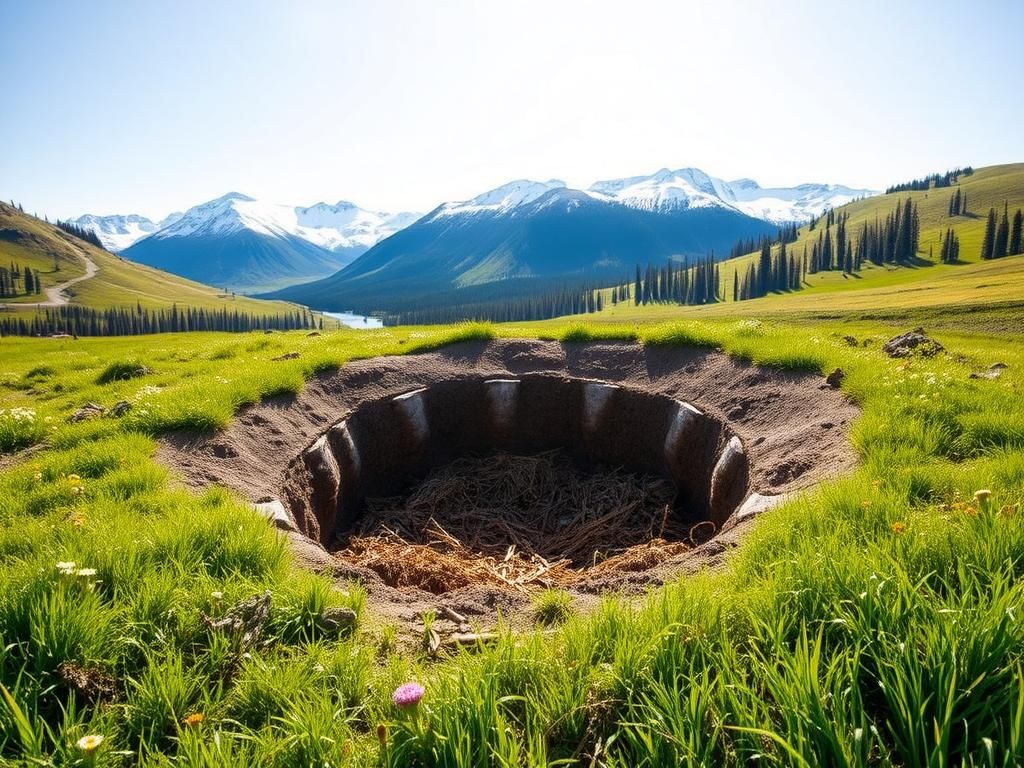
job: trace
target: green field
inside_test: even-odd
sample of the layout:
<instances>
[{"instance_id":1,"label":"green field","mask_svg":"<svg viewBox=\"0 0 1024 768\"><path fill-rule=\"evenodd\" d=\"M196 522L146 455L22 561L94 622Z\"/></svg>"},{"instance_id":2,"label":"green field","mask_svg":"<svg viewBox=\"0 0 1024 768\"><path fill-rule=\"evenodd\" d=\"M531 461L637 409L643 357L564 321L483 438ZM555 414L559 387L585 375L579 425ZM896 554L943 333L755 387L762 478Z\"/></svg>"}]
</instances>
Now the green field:
<instances>
[{"instance_id":1,"label":"green field","mask_svg":"<svg viewBox=\"0 0 1024 768\"><path fill-rule=\"evenodd\" d=\"M895 362L873 346L852 348L841 337L885 339L892 328L873 321L800 323L713 318L626 326L559 321L510 327L404 328L367 332L166 335L133 339L7 339L0 346L0 400L7 411L0 419L0 444L7 452L42 442L46 449L12 456L0 478L0 680L11 695L0 713L0 757L15 764L70 764L95 757L103 765L748 765L1014 765L1024 758L1024 628L1019 619L1024 549L1024 347L1017 336L971 334L965 329L938 334L950 356ZM570 616L552 633L503 631L497 642L439 658L394 646L394 628L365 619L352 634L337 637L319 621L326 609L343 604L365 614L363 592L296 569L273 531L227 493L182 491L154 460L154 437L169 430L219 428L245 403L301 388L306 377L362 356L413 352L450 341L498 334L574 339L626 336L642 343L713 346L764 365L819 371L844 368L844 388L864 409L852 435L860 469L766 514L722 571L704 573L658 590L639 602L608 596L595 611ZM263 648L238 661L222 636L204 629L198 615L267 590L274 596ZM118 695L95 705L68 691L57 670L67 660L109 676ZM108 405L123 397L137 405L126 417L68 424L66 415L85 400ZM389 698L397 683L421 681L427 692L416 714L397 710ZM100 385L113 365L131 369L141 362L152 373ZM968 375L997 361L1010 366L998 381L972 380ZM87 754L75 742L90 733L104 736L99 752ZM95 575L62 577L56 564L71 561ZM549 615L559 596L542 595L537 609ZM979 507L973 493L991 488L993 500ZM299 359L271 361L285 351L300 351Z\"/></svg>"}]
</instances>

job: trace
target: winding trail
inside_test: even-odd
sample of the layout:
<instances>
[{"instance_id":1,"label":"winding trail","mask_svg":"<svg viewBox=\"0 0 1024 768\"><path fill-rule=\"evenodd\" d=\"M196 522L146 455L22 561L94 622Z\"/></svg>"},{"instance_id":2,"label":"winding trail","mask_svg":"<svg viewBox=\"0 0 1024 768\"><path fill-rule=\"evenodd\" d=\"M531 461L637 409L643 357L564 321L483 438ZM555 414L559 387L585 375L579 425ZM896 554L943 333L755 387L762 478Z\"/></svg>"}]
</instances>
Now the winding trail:
<instances>
[{"instance_id":1,"label":"winding trail","mask_svg":"<svg viewBox=\"0 0 1024 768\"><path fill-rule=\"evenodd\" d=\"M80 250L76 249L79 255L85 262L86 272L82 275L44 289L47 299L43 301L31 302L27 301L21 302L0 302L0 308L13 309L31 307L54 307L66 305L70 302L70 296L65 293L66 289L78 283L94 277L99 272L99 266Z\"/></svg>"}]
</instances>

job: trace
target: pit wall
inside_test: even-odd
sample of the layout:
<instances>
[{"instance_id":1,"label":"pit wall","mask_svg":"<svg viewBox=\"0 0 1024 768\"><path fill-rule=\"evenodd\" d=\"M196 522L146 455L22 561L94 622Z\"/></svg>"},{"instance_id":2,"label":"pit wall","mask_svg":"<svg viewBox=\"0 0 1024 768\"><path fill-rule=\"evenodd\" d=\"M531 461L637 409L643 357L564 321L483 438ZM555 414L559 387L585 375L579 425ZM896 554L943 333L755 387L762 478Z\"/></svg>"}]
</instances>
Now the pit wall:
<instances>
[{"instance_id":1,"label":"pit wall","mask_svg":"<svg viewBox=\"0 0 1024 768\"><path fill-rule=\"evenodd\" d=\"M366 403L335 424L290 463L280 497L293 523L305 535L328 547L355 525L366 498L400 495L436 468L460 457L501 452L526 455L561 448L584 466L620 466L632 471L670 478L676 489L675 514L693 523L709 519L719 530L747 494L749 466L745 447L726 425L678 399L600 381L544 374L532 374L508 379L461 379L445 381L389 398Z\"/></svg>"}]
</instances>

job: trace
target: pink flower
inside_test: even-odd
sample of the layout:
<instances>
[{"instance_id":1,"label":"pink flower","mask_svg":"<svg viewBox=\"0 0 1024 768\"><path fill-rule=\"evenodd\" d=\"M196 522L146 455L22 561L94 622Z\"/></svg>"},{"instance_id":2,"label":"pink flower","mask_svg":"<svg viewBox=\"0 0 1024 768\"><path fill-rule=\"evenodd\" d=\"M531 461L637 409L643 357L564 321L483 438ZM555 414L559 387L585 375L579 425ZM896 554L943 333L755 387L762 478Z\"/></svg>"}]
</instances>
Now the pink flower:
<instances>
[{"instance_id":1,"label":"pink flower","mask_svg":"<svg viewBox=\"0 0 1024 768\"><path fill-rule=\"evenodd\" d=\"M392 696L393 703L401 709L403 709L414 706L419 703L425 692L422 686L415 682L411 682L400 685L394 692Z\"/></svg>"}]
</instances>

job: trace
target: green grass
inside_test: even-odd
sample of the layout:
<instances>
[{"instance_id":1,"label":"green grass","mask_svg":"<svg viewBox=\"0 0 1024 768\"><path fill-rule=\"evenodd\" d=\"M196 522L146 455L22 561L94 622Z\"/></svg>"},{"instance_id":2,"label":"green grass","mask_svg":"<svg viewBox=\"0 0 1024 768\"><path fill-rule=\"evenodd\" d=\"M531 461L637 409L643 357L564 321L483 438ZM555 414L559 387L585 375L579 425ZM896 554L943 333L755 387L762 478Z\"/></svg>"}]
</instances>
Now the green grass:
<instances>
[{"instance_id":1,"label":"green grass","mask_svg":"<svg viewBox=\"0 0 1024 768\"><path fill-rule=\"evenodd\" d=\"M576 319L530 324L273 334L176 334L126 339L5 339L0 347L0 408L34 412L31 420L0 417L0 446L5 452L42 441L43 449L7 462L0 474L0 682L11 695L0 707L0 763L67 766L86 757L75 744L85 734L103 735L96 763L116 766L473 765L1014 765L1024 760L1024 626L1020 622L1024 566L1024 347L1017 337L953 331L937 334L951 355L930 360L889 360L878 349L892 329L875 321L793 323L707 316L697 320L583 325ZM864 409L850 436L861 458L859 469L765 514L722 570L694 575L634 601L609 595L593 612L573 613L558 591L536 596L537 631L500 630L497 643L443 656L396 649L394 627L361 622L354 633L332 636L321 617L335 605L364 612L364 592L297 569L277 533L224 490L193 494L178 487L154 458L154 437L169 430L223 428L238 408L275 393L298 391L309 376L360 357L428 350L453 341L485 341L496 336L544 336L568 344L604 338L711 347L763 365L820 372L844 368L843 390ZM230 632L208 629L201 619L269 590L272 610L259 646L242 650ZM68 661L116 681L115 699L93 702L67 685L59 670ZM122 398L133 404L125 416L70 424L66 416L88 400L108 407ZM427 695L415 710L397 711L389 694L408 679L423 682ZM968 378L998 360L1010 366L997 381ZM85 575L60 573L61 562L73 562ZM983 506L973 496L983 487L994 494ZM141 363L153 372L125 379ZM848 346L846 334L870 345Z\"/></svg>"}]
</instances>

